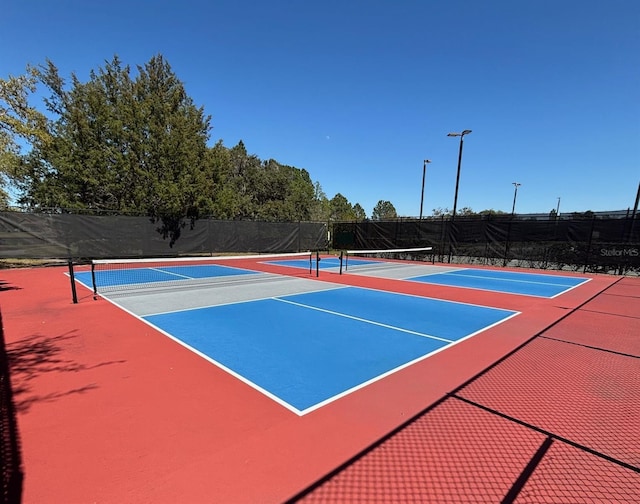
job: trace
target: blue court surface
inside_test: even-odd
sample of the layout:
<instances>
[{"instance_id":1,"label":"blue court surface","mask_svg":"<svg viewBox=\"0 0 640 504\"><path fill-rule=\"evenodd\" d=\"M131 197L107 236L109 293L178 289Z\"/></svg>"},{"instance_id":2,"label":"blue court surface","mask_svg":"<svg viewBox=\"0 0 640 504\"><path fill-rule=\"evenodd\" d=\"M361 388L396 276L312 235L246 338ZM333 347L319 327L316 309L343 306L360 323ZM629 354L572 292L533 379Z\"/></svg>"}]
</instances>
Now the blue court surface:
<instances>
[{"instance_id":1,"label":"blue court surface","mask_svg":"<svg viewBox=\"0 0 640 504\"><path fill-rule=\"evenodd\" d=\"M328 290L144 316L144 320L298 414L304 414L472 335L515 316L518 312L353 287Z\"/></svg>"},{"instance_id":2,"label":"blue court surface","mask_svg":"<svg viewBox=\"0 0 640 504\"><path fill-rule=\"evenodd\" d=\"M458 287L470 288L514 294L551 298L561 294L589 280L586 278L528 273L494 270L468 269L457 270L409 278L408 280L433 284Z\"/></svg>"},{"instance_id":3,"label":"blue court surface","mask_svg":"<svg viewBox=\"0 0 640 504\"><path fill-rule=\"evenodd\" d=\"M224 276L254 274L256 272L223 266L210 264L206 265L167 266L157 267L143 267L109 270L96 270L95 276L97 287L107 287L122 286L185 280L191 280ZM86 286L92 286L91 272L77 272L74 277Z\"/></svg>"}]
</instances>

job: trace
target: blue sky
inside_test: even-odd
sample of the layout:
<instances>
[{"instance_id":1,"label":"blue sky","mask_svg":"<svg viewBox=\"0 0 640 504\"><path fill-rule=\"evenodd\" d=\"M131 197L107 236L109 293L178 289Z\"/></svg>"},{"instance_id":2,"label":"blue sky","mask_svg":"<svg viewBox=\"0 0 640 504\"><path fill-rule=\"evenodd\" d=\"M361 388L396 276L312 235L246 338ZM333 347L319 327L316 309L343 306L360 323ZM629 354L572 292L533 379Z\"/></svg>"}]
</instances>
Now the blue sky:
<instances>
[{"instance_id":1,"label":"blue sky","mask_svg":"<svg viewBox=\"0 0 640 504\"><path fill-rule=\"evenodd\" d=\"M423 160L428 159L423 213L428 216L434 208L453 207L459 141L446 133L473 130L465 138L457 208L512 210L515 182L519 182L516 212L549 212L560 201L560 212L618 210L633 207L640 177L640 3L636 0L460 0L453 2L422 0L268 0L97 1L81 0L3 0L0 18L0 78L23 73L26 63L39 64L49 57L66 77L75 72L81 80L116 55L134 68L160 53L167 59L195 102L212 116L211 146L220 139L229 148L242 139L250 153L308 170L330 199L338 192L363 206L369 216L378 200L390 200L401 216L419 215Z\"/></svg>"}]
</instances>

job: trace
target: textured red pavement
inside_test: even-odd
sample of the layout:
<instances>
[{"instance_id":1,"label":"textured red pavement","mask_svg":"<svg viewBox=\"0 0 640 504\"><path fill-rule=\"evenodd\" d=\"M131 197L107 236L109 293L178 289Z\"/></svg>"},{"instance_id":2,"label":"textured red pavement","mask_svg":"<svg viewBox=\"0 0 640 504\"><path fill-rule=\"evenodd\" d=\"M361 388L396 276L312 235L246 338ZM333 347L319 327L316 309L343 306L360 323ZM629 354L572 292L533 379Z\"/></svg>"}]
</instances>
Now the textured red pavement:
<instances>
[{"instance_id":1,"label":"textured red pavement","mask_svg":"<svg viewBox=\"0 0 640 504\"><path fill-rule=\"evenodd\" d=\"M640 361L635 358L556 341L540 337L460 391L459 396L481 405L626 463L640 467L640 437L638 433L640 414Z\"/></svg>"},{"instance_id":2,"label":"textured red pavement","mask_svg":"<svg viewBox=\"0 0 640 504\"><path fill-rule=\"evenodd\" d=\"M519 310L522 314L477 336L300 418L106 301L93 301L89 292L80 289L80 304L73 305L64 268L0 271L0 299L14 385L25 471L24 503L127 502L281 502L305 489L466 381L618 280L614 277L596 276L589 283L552 300L531 298L346 275L320 274L323 280ZM487 503L510 486L546 435L452 397L421 417L436 419L417 430L441 439L433 448L448 469L440 472L431 462L433 478L409 477L417 489L432 480L435 500L458 502L456 485L475 481L472 492ZM395 476L402 481L412 464L401 457L394 462L401 472ZM636 455L622 444L611 452L631 462ZM486 401L493 398L478 385L469 399ZM512 400L508 414L523 414L516 401ZM584 353L584 347L547 339L543 342L574 346ZM290 268L264 267L285 275ZM584 424L575 431L590 440ZM637 366L624 368L637 378ZM532 383L540 375L536 371L527 376ZM485 454L477 446L491 441ZM620 433L626 422L612 423ZM551 410L540 418L554 419ZM500 401L489 406L504 407Z\"/></svg>"},{"instance_id":3,"label":"textured red pavement","mask_svg":"<svg viewBox=\"0 0 640 504\"><path fill-rule=\"evenodd\" d=\"M602 349L640 357L640 317L636 318L589 311L581 310L576 312L568 319L562 321L545 332L545 337L557 339Z\"/></svg>"},{"instance_id":4,"label":"textured red pavement","mask_svg":"<svg viewBox=\"0 0 640 504\"><path fill-rule=\"evenodd\" d=\"M624 278L591 299L508 356L453 393L450 397L387 438L381 444L357 456L348 464L299 496L302 502L421 502L626 503L637 502L640 494L640 330L640 310L635 309L640 295L640 279ZM462 402L464 407L457 405L458 411L452 411L455 401ZM413 493L409 496L404 489L409 487ZM533 444L539 442L537 454Z\"/></svg>"},{"instance_id":5,"label":"textured red pavement","mask_svg":"<svg viewBox=\"0 0 640 504\"><path fill-rule=\"evenodd\" d=\"M637 502L640 491L640 475L617 464L559 441L555 441L514 501L518 504L558 504L600 503L604 504Z\"/></svg>"},{"instance_id":6,"label":"textured red pavement","mask_svg":"<svg viewBox=\"0 0 640 504\"><path fill-rule=\"evenodd\" d=\"M416 420L302 499L303 503L358 503L385 504L391 502L500 502L544 440L544 435L474 407L456 399L449 399Z\"/></svg>"}]
</instances>

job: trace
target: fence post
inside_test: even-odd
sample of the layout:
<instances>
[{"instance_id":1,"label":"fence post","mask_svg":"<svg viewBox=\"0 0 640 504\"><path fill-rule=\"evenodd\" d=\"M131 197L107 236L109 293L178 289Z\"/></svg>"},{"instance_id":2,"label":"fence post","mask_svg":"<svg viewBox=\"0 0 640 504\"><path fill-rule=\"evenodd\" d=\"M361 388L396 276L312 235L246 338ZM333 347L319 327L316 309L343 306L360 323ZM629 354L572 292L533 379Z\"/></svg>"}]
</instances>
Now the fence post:
<instances>
[{"instance_id":1,"label":"fence post","mask_svg":"<svg viewBox=\"0 0 640 504\"><path fill-rule=\"evenodd\" d=\"M447 221L447 231L448 251L448 261L449 265L451 263L452 255L452 235L454 231L454 219L452 216L452 219Z\"/></svg>"},{"instance_id":2,"label":"fence post","mask_svg":"<svg viewBox=\"0 0 640 504\"><path fill-rule=\"evenodd\" d=\"M490 238L488 228L489 230L489 223L490 215L487 215L487 219L483 219L483 235L485 242L484 257L483 264L486 265L488 264L489 242Z\"/></svg>"},{"instance_id":3,"label":"fence post","mask_svg":"<svg viewBox=\"0 0 640 504\"><path fill-rule=\"evenodd\" d=\"M586 270L589 263L590 255L591 248L593 239L593 233L595 226L596 217L594 216L592 220L589 236L586 253L585 256L585 263L583 269L583 273L586 273Z\"/></svg>"},{"instance_id":4,"label":"fence post","mask_svg":"<svg viewBox=\"0 0 640 504\"><path fill-rule=\"evenodd\" d=\"M72 300L74 304L78 303L77 295L74 272L73 263L72 259L68 259L68 266L71 285L72 295Z\"/></svg>"},{"instance_id":5,"label":"fence post","mask_svg":"<svg viewBox=\"0 0 640 504\"><path fill-rule=\"evenodd\" d=\"M445 245L444 236L444 217L442 214L440 222L440 237L439 250L440 256L439 261L443 263L444 263Z\"/></svg>"},{"instance_id":6,"label":"fence post","mask_svg":"<svg viewBox=\"0 0 640 504\"><path fill-rule=\"evenodd\" d=\"M504 254L503 261L503 267L507 267L509 248L510 250L510 239L513 216L511 216L507 228L507 233L506 237Z\"/></svg>"}]
</instances>

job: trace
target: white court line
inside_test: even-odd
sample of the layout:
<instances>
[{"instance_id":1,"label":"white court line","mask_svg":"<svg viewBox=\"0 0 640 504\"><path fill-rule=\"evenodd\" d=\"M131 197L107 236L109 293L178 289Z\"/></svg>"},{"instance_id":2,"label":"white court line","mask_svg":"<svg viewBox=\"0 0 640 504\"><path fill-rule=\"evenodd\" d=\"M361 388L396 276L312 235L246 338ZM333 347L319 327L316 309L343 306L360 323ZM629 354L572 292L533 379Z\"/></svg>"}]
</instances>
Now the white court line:
<instances>
[{"instance_id":1,"label":"white court line","mask_svg":"<svg viewBox=\"0 0 640 504\"><path fill-rule=\"evenodd\" d=\"M158 268L145 268L147 269L165 274L174 276L185 279L195 279L192 277L188 276L163 270L164 269ZM145 283L147 282L143 282L141 283ZM133 270L134 269L130 270L133 271Z\"/></svg>"},{"instance_id":2,"label":"white court line","mask_svg":"<svg viewBox=\"0 0 640 504\"><path fill-rule=\"evenodd\" d=\"M118 304L118 303L108 298L103 296L104 299L126 312L180 345L209 362L213 364L259 392L265 395L287 409L300 416L302 415L301 411L277 396L253 382L204 353L198 350L177 337L155 325L151 322Z\"/></svg>"},{"instance_id":3,"label":"white court line","mask_svg":"<svg viewBox=\"0 0 640 504\"><path fill-rule=\"evenodd\" d=\"M278 299L271 296L264 296L255 298L240 300L234 300L226 302L201 306L190 308L183 308L153 313L144 315L146 317L150 316L161 315L192 311L238 304L250 303L256 301L260 301ZM299 295L310 293L323 292L347 288L350 286L340 286L325 288L320 287L315 290L305 290L304 292L300 292L288 294L282 294L286 296Z\"/></svg>"},{"instance_id":4,"label":"white court line","mask_svg":"<svg viewBox=\"0 0 640 504\"><path fill-rule=\"evenodd\" d=\"M426 354L387 371L379 375L373 377L355 386L341 392L309 407L299 412L299 416L303 416L331 403L356 391L366 387L371 384L381 380L401 370L411 366L455 345L459 342L456 341L447 345L444 345Z\"/></svg>"},{"instance_id":5,"label":"white court line","mask_svg":"<svg viewBox=\"0 0 640 504\"><path fill-rule=\"evenodd\" d=\"M495 280L507 282L544 285L550 285L558 287L566 287L568 288L572 286L555 283L546 282L529 280L522 280L510 278L504 278L487 276L458 274L456 271L446 273L452 276L456 276L466 278L474 278L486 280ZM470 269L465 269L463 270L456 270L459 271L473 271ZM569 277L562 277L565 278L571 278ZM526 272L521 274L527 274Z\"/></svg>"},{"instance_id":6,"label":"white court line","mask_svg":"<svg viewBox=\"0 0 640 504\"><path fill-rule=\"evenodd\" d=\"M152 315L140 316L117 303L105 295L99 294L102 298L185 348L241 381L255 390L263 394L293 413L301 417L384 378L413 365L506 321L521 313L510 310L501 311L512 311L511 315L494 323L457 340L449 340L419 333L367 320L282 299L271 297L259 298L262 299L272 299L291 304L326 312L345 317L425 337L439 340L448 343L426 354L371 378L363 382L302 410L297 408L255 383L221 363L160 328L144 318ZM482 306L467 303L448 301L409 294L393 293L400 295L430 299L456 304L464 304L474 306ZM338 286L327 290L335 290L345 288L355 288L350 286ZM170 313L191 311L188 309L162 313ZM92 292L89 287L80 281L77 282ZM240 301L249 302L259 299ZM236 304L239 302L230 302L229 304ZM366 289L376 291L377 289Z\"/></svg>"},{"instance_id":7,"label":"white court line","mask_svg":"<svg viewBox=\"0 0 640 504\"><path fill-rule=\"evenodd\" d=\"M418 283L426 283L432 285L465 289L511 295L519 296L534 297L542 299L552 299L569 291L591 280L587 278L579 284L572 286L566 286L561 284L557 284L534 282L519 280L513 280L513 282L519 282L531 284L538 283L542 285L550 285L558 287L564 287L563 290L551 296L536 294L516 292L500 290L484 287L429 282L428 280L417 280L428 277L448 274L462 278L470 278L503 280L508 282L512 280L470 275L455 275L455 272L443 272L409 277L402 280Z\"/></svg>"},{"instance_id":8,"label":"white court line","mask_svg":"<svg viewBox=\"0 0 640 504\"><path fill-rule=\"evenodd\" d=\"M305 413L287 402L238 373L204 353L198 350L177 337L155 325L144 318L151 315L141 316L119 304L114 300L102 294L99 294L101 298L105 300L135 318L139 320L183 347L228 373L242 382L273 400L273 401L299 416L303 416ZM78 283L92 292L94 291L81 281L77 280ZM177 312L184 311L191 311L189 310L177 310ZM317 404L310 408L316 409ZM266 299L272 299L268 296ZM345 288L341 286L339 288Z\"/></svg>"},{"instance_id":9,"label":"white court line","mask_svg":"<svg viewBox=\"0 0 640 504\"><path fill-rule=\"evenodd\" d=\"M514 310L506 308L500 308L492 306L475 303L471 303L463 301L457 301L429 296L400 292L390 291L373 287L349 286L350 288L369 290L401 296L415 297L416 298L425 299L438 302L478 307L502 311L514 312ZM407 278L400 281L410 281L416 283L426 283L424 282L418 282ZM502 291L491 291L494 292L504 292ZM467 287L459 287L463 289ZM419 277L411 277L414 278L421 278ZM484 290L482 289L474 289L477 290Z\"/></svg>"},{"instance_id":10,"label":"white court line","mask_svg":"<svg viewBox=\"0 0 640 504\"><path fill-rule=\"evenodd\" d=\"M449 343L456 341L439 337L390 325L350 315L305 304L283 299L276 297L271 298L271 299L305 308L330 314L378 326L398 331L416 335Z\"/></svg>"},{"instance_id":11,"label":"white court line","mask_svg":"<svg viewBox=\"0 0 640 504\"><path fill-rule=\"evenodd\" d=\"M572 286L567 289L552 296L551 297L550 299L553 299L567 292L585 284L589 282L593 279L589 278L585 278L582 282L573 286Z\"/></svg>"},{"instance_id":12,"label":"white court line","mask_svg":"<svg viewBox=\"0 0 640 504\"><path fill-rule=\"evenodd\" d=\"M331 397L327 399L301 411L299 415L302 416L307 414L326 405L352 393L399 371L413 365L464 341L486 330L496 326L520 314L520 312L514 312L513 314L503 319L469 334L464 337L442 346L426 354L406 363L389 370L366 381Z\"/></svg>"}]
</instances>

